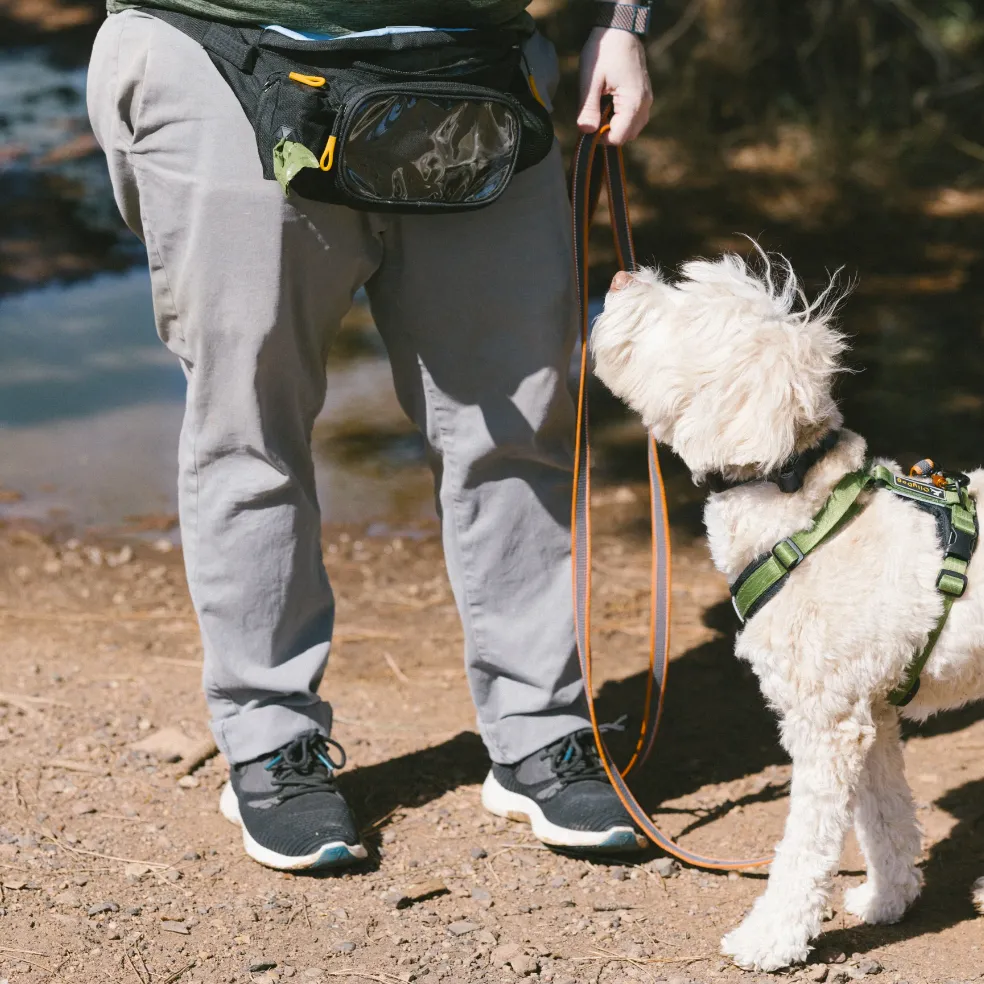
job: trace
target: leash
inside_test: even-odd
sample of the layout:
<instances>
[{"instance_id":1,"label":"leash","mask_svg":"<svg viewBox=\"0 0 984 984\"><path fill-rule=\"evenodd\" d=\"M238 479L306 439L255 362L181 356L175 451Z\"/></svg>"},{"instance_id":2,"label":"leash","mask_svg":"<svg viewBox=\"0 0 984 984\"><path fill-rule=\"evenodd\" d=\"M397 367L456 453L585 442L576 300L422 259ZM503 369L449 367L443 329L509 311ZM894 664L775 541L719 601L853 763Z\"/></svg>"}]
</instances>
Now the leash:
<instances>
[{"instance_id":1,"label":"leash","mask_svg":"<svg viewBox=\"0 0 984 984\"><path fill-rule=\"evenodd\" d=\"M648 434L648 466L650 489L652 539L649 668L641 729L632 757L623 771L618 768L607 746L598 719L593 696L590 630L591 584L590 446L587 392L588 360L588 235L604 179L619 267L630 270L636 267L633 240L628 210L623 158L619 147L601 145L601 136L608 130L609 108L597 133L581 135L576 147L571 176L574 252L581 323L581 358L575 452L572 533L573 582L576 640L591 723L601 762L622 804L645 835L666 853L697 867L724 870L761 866L771 863L772 857L732 860L704 857L683 848L658 829L625 782L631 772L646 761L653 749L665 697L670 631L670 537L665 492L654 438ZM603 171L598 166L598 149L603 149Z\"/></svg>"}]
</instances>

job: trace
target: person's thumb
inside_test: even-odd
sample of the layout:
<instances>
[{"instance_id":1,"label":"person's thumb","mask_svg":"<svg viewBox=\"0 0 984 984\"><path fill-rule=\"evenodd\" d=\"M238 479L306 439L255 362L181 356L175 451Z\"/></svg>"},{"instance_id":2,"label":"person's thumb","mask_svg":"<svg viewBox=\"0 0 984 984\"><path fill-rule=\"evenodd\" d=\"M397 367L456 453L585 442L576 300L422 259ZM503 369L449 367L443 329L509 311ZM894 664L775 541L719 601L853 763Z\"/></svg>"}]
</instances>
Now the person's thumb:
<instances>
[{"instance_id":1,"label":"person's thumb","mask_svg":"<svg viewBox=\"0 0 984 984\"><path fill-rule=\"evenodd\" d=\"M599 72L595 72L582 98L581 106L577 120L578 129L582 132L588 133L597 131L601 122L601 99L603 87L603 80Z\"/></svg>"}]
</instances>

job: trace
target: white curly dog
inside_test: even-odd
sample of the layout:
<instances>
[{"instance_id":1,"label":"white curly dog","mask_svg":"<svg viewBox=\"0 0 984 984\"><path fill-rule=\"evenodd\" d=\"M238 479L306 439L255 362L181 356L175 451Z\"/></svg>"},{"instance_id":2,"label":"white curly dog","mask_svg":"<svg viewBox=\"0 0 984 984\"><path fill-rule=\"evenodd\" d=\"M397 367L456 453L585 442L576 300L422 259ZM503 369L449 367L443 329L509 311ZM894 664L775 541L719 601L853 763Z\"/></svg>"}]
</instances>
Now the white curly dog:
<instances>
[{"instance_id":1,"label":"white curly dog","mask_svg":"<svg viewBox=\"0 0 984 984\"><path fill-rule=\"evenodd\" d=\"M845 909L868 923L897 922L921 892L920 833L903 767L898 710L886 701L916 654L921 652L943 609L936 583L942 555L933 516L885 489L865 493L866 509L790 574L784 587L749 620L737 639L736 654L755 670L765 697L781 718L781 742L793 760L790 811L764 893L740 925L724 937L721 950L743 968L771 971L805 960L819 931L831 883L852 818L867 864L867 882L846 892ZM679 454L698 482L711 473L749 482L709 496L704 515L713 562L730 581L783 538L807 527L841 478L864 465L867 442L849 430L806 474L800 492L786 493L764 477L792 455L814 446L843 420L830 391L846 341L830 323L838 299L831 288L810 305L788 266L779 274L762 255L764 269L757 274L738 256L687 263L674 283L653 269L617 274L591 337L596 375L638 413L657 439ZM965 595L956 602L905 715L916 719L984 697L984 547L974 553ZM983 503L984 469L970 474L970 492ZM974 902L984 912L983 877L974 884Z\"/></svg>"}]
</instances>

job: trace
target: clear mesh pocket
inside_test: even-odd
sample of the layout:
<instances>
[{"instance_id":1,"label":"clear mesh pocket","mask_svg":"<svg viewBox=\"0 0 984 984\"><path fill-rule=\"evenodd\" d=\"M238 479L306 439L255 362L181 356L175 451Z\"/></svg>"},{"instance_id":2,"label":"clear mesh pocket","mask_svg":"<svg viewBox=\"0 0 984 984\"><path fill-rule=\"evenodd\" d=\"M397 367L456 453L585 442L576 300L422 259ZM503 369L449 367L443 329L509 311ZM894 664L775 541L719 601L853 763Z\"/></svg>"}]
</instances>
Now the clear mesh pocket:
<instances>
[{"instance_id":1,"label":"clear mesh pocket","mask_svg":"<svg viewBox=\"0 0 984 984\"><path fill-rule=\"evenodd\" d=\"M391 91L366 97L352 110L340 142L338 178L349 193L368 201L465 205L491 202L504 190L515 167L519 147L520 122L512 108L498 101L429 94L395 93Z\"/></svg>"}]
</instances>

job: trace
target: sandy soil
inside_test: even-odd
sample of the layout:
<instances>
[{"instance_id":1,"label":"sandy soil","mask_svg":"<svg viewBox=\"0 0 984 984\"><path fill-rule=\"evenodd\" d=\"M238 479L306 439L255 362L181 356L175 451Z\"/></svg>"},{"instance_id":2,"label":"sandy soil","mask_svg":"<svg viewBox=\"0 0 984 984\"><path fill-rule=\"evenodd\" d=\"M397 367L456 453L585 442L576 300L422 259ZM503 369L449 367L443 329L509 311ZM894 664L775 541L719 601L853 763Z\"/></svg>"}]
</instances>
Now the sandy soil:
<instances>
[{"instance_id":1,"label":"sandy soil","mask_svg":"<svg viewBox=\"0 0 984 984\"><path fill-rule=\"evenodd\" d=\"M237 833L215 809L226 766L215 757L182 779L185 768L137 747L157 735L188 754L208 732L198 684L200 652L178 552L165 543L73 542L8 525L0 537L0 981L154 984L331 980L505 982L525 976L556 984L618 984L630 981L755 981L717 956L717 942L763 888L762 876L681 871L654 853L631 866L591 863L542 850L523 827L482 814L478 790L488 764L477 736L460 659L460 633L433 529L401 540L360 539L355 530L325 530L326 556L339 598L339 640L325 686L337 709L337 736L350 754L343 785L364 826L372 857L361 870L333 877L293 877L263 869L244 856ZM680 534L676 554L674 653L668 709L657 754L635 785L661 824L704 853L767 852L778 837L785 813L789 769L754 683L731 656L732 622L724 585L711 568L703 546ZM984 975L984 924L969 904L969 886L984 870L984 714L979 707L938 721L907 739L906 758L924 829L926 895L898 927L864 928L841 911L841 892L861 879L859 855L850 844L834 887L831 916L811 964L791 974L795 980L839 982L877 973L884 982L970 981ZM599 492L597 622L602 710L608 719L638 707L641 698L647 553L640 492L627 488ZM432 896L409 904L394 900L430 890Z\"/></svg>"}]
</instances>

